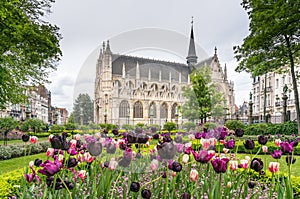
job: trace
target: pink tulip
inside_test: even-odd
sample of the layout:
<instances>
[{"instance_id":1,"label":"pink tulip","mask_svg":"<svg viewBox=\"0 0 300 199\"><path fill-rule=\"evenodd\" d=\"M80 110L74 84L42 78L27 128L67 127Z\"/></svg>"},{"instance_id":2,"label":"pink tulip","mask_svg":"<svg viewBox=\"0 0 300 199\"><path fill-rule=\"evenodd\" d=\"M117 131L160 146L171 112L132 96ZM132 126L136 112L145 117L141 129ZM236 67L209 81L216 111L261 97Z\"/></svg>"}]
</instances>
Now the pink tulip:
<instances>
[{"instance_id":1,"label":"pink tulip","mask_svg":"<svg viewBox=\"0 0 300 199\"><path fill-rule=\"evenodd\" d=\"M229 161L229 166L230 170L236 170L238 167L238 161L234 160L230 160L232 161Z\"/></svg>"},{"instance_id":2,"label":"pink tulip","mask_svg":"<svg viewBox=\"0 0 300 199\"><path fill-rule=\"evenodd\" d=\"M30 136L30 141L33 145L34 144L37 142L38 138L35 136Z\"/></svg>"},{"instance_id":3,"label":"pink tulip","mask_svg":"<svg viewBox=\"0 0 300 199\"><path fill-rule=\"evenodd\" d=\"M52 157L54 154L55 149L53 148L48 148L46 152L46 156L48 157Z\"/></svg>"},{"instance_id":4,"label":"pink tulip","mask_svg":"<svg viewBox=\"0 0 300 199\"><path fill-rule=\"evenodd\" d=\"M87 171L86 173L86 170L80 170L78 173L78 175L81 179L83 181L85 179Z\"/></svg>"},{"instance_id":5,"label":"pink tulip","mask_svg":"<svg viewBox=\"0 0 300 199\"><path fill-rule=\"evenodd\" d=\"M75 140L80 140L81 138L82 137L78 134L74 135L74 137Z\"/></svg>"},{"instance_id":6,"label":"pink tulip","mask_svg":"<svg viewBox=\"0 0 300 199\"><path fill-rule=\"evenodd\" d=\"M268 151L268 146L262 146L262 149L264 153L267 153Z\"/></svg>"},{"instance_id":7,"label":"pink tulip","mask_svg":"<svg viewBox=\"0 0 300 199\"><path fill-rule=\"evenodd\" d=\"M54 135L52 134L50 134L48 138L48 141L51 142L51 138L52 139Z\"/></svg>"},{"instance_id":8,"label":"pink tulip","mask_svg":"<svg viewBox=\"0 0 300 199\"><path fill-rule=\"evenodd\" d=\"M274 141L276 146L279 147L280 147L281 141L280 139L275 139L275 141Z\"/></svg>"},{"instance_id":9,"label":"pink tulip","mask_svg":"<svg viewBox=\"0 0 300 199\"><path fill-rule=\"evenodd\" d=\"M94 157L90 155L91 154L87 152L85 153L84 154L84 159L86 162L91 163L94 159Z\"/></svg>"},{"instance_id":10,"label":"pink tulip","mask_svg":"<svg viewBox=\"0 0 300 199\"><path fill-rule=\"evenodd\" d=\"M225 154L229 152L229 149L225 148L223 148L223 151Z\"/></svg>"},{"instance_id":11,"label":"pink tulip","mask_svg":"<svg viewBox=\"0 0 300 199\"><path fill-rule=\"evenodd\" d=\"M245 159L242 159L240 162L240 167L246 169L249 167L249 161Z\"/></svg>"},{"instance_id":12,"label":"pink tulip","mask_svg":"<svg viewBox=\"0 0 300 199\"><path fill-rule=\"evenodd\" d=\"M76 148L77 140L73 139L71 140L70 141L70 148Z\"/></svg>"},{"instance_id":13,"label":"pink tulip","mask_svg":"<svg viewBox=\"0 0 300 199\"><path fill-rule=\"evenodd\" d=\"M190 180L193 181L197 181L199 176L198 173L199 172L195 169L191 169L190 174Z\"/></svg>"},{"instance_id":14,"label":"pink tulip","mask_svg":"<svg viewBox=\"0 0 300 199\"><path fill-rule=\"evenodd\" d=\"M154 171L158 169L159 162L157 161L159 160L153 159L151 162L150 167L152 171Z\"/></svg>"},{"instance_id":15,"label":"pink tulip","mask_svg":"<svg viewBox=\"0 0 300 199\"><path fill-rule=\"evenodd\" d=\"M269 168L270 172L275 173L277 173L279 171L279 167L280 163L278 162L270 162L269 164Z\"/></svg>"},{"instance_id":16,"label":"pink tulip","mask_svg":"<svg viewBox=\"0 0 300 199\"><path fill-rule=\"evenodd\" d=\"M182 163L186 164L187 162L188 164L189 159L189 155L188 154L184 154L182 157Z\"/></svg>"},{"instance_id":17,"label":"pink tulip","mask_svg":"<svg viewBox=\"0 0 300 199\"><path fill-rule=\"evenodd\" d=\"M111 170L115 170L118 164L118 162L113 159L109 162L109 164L108 169Z\"/></svg>"}]
</instances>

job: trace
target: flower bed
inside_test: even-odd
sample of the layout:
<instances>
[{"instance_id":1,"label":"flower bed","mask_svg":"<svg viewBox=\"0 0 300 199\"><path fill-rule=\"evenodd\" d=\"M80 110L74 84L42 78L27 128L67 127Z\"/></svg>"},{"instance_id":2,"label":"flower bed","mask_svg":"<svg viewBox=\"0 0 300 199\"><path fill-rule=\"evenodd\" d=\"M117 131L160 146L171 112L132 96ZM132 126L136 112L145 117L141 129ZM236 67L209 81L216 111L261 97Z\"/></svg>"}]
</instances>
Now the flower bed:
<instances>
[{"instance_id":1,"label":"flower bed","mask_svg":"<svg viewBox=\"0 0 300 199\"><path fill-rule=\"evenodd\" d=\"M129 198L221 198L295 198L299 196L299 189L298 180L292 177L290 173L294 160L294 153L297 149L298 139L288 140L278 140L270 142L268 137L260 136L257 143L249 139L243 142L243 146L250 155L240 158L235 154L241 146L237 146L234 137L230 136L226 128L217 128L210 131L192 134L183 133L174 137L167 134L156 134L149 136L141 132L120 133L116 130L112 132L115 136L109 137L105 134L83 135L85 136L76 135L72 138L67 138L67 134L50 136L51 147L47 151L48 160L43 162L37 159L30 163L20 183L20 188L15 190L11 195L20 198ZM268 146L269 150L277 149L271 152L274 161L269 162L256 157L261 150L266 153L266 147L260 146ZM285 166L279 164L277 158L286 157L288 173L280 173L280 168ZM243 136L243 131L237 130L234 135L238 137ZM259 143L258 151L253 151ZM196 147L191 142L199 143ZM150 143L158 143L152 147Z\"/></svg>"}]
</instances>

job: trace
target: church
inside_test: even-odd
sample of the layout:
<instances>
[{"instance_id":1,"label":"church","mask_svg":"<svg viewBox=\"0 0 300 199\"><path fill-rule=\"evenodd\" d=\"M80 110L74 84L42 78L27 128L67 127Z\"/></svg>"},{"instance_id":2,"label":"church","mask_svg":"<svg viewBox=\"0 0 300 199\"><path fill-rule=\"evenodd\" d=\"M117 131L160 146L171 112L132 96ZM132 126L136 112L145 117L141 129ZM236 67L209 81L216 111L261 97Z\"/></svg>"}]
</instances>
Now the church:
<instances>
[{"instance_id":1,"label":"church","mask_svg":"<svg viewBox=\"0 0 300 199\"><path fill-rule=\"evenodd\" d=\"M191 86L190 79L190 75L193 69L196 69L204 65L210 66L212 73L212 80L218 90L222 92L224 96L226 105L224 109L224 117L232 118L235 113L234 90L234 86L233 82L227 79L227 72L226 65L222 68L219 62L216 47L214 55L203 61L198 62L196 53L193 28L192 24L189 41L188 52L186 59L187 63L179 63L126 55L114 54L111 49L109 42L103 43L96 66L96 74L94 92L95 123L112 123L121 126L125 124L135 125L138 123L142 123L146 125L157 124L155 125L163 126L165 122L174 122L180 125L187 121L182 115L180 109L186 100L183 94L183 87Z\"/></svg>"}]
</instances>

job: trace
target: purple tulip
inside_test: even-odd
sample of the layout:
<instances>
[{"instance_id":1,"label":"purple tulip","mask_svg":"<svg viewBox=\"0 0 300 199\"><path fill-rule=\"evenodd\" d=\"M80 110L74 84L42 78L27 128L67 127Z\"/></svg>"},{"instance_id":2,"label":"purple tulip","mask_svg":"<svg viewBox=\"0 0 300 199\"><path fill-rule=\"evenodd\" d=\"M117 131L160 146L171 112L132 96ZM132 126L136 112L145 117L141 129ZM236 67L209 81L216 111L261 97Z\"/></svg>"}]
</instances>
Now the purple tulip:
<instances>
[{"instance_id":1,"label":"purple tulip","mask_svg":"<svg viewBox=\"0 0 300 199\"><path fill-rule=\"evenodd\" d=\"M180 199L190 199L191 198L190 194L189 194L185 192L180 196Z\"/></svg>"},{"instance_id":2,"label":"purple tulip","mask_svg":"<svg viewBox=\"0 0 300 199\"><path fill-rule=\"evenodd\" d=\"M218 140L225 140L225 139L228 134L227 130L225 130L227 129L223 127L220 132Z\"/></svg>"},{"instance_id":3,"label":"purple tulip","mask_svg":"<svg viewBox=\"0 0 300 199\"><path fill-rule=\"evenodd\" d=\"M161 145L158 145L157 147L158 153L161 159L171 159L175 156L176 152L176 149L174 144L170 142L165 142Z\"/></svg>"},{"instance_id":4,"label":"purple tulip","mask_svg":"<svg viewBox=\"0 0 300 199\"><path fill-rule=\"evenodd\" d=\"M130 191L137 192L138 192L140 188L140 184L137 182L132 182L130 186Z\"/></svg>"},{"instance_id":5,"label":"purple tulip","mask_svg":"<svg viewBox=\"0 0 300 199\"><path fill-rule=\"evenodd\" d=\"M202 137L201 133L197 132L195 134L195 138L197 139L201 139Z\"/></svg>"},{"instance_id":6,"label":"purple tulip","mask_svg":"<svg viewBox=\"0 0 300 199\"><path fill-rule=\"evenodd\" d=\"M247 139L244 144L244 146L247 150L251 150L254 149L255 145L254 141L250 139Z\"/></svg>"},{"instance_id":7,"label":"purple tulip","mask_svg":"<svg viewBox=\"0 0 300 199\"><path fill-rule=\"evenodd\" d=\"M178 162L173 162L172 165L172 170L175 172L180 172L182 169L182 165Z\"/></svg>"},{"instance_id":8,"label":"purple tulip","mask_svg":"<svg viewBox=\"0 0 300 199\"><path fill-rule=\"evenodd\" d=\"M281 144L280 142L280 147L282 152L285 153L292 153L293 149L293 146L294 142L289 143L287 142L282 142Z\"/></svg>"},{"instance_id":9,"label":"purple tulip","mask_svg":"<svg viewBox=\"0 0 300 199\"><path fill-rule=\"evenodd\" d=\"M184 145L182 144L176 144L176 149L178 153L182 153L184 148Z\"/></svg>"},{"instance_id":10,"label":"purple tulip","mask_svg":"<svg viewBox=\"0 0 300 199\"><path fill-rule=\"evenodd\" d=\"M249 182L248 183L248 187L251 189L253 189L255 185L255 182L251 181Z\"/></svg>"},{"instance_id":11,"label":"purple tulip","mask_svg":"<svg viewBox=\"0 0 300 199\"><path fill-rule=\"evenodd\" d=\"M256 171L257 172L258 172L263 169L263 165L264 165L260 158L255 158L251 161L250 168Z\"/></svg>"},{"instance_id":12,"label":"purple tulip","mask_svg":"<svg viewBox=\"0 0 300 199\"><path fill-rule=\"evenodd\" d=\"M224 147L228 149L233 149L235 146L235 140L234 139L230 139L232 140L227 141L224 143Z\"/></svg>"},{"instance_id":13,"label":"purple tulip","mask_svg":"<svg viewBox=\"0 0 300 199\"><path fill-rule=\"evenodd\" d=\"M141 193L142 197L142 198L149 199L151 196L151 191L147 189L143 189Z\"/></svg>"},{"instance_id":14,"label":"purple tulip","mask_svg":"<svg viewBox=\"0 0 300 199\"><path fill-rule=\"evenodd\" d=\"M211 163L214 169L217 173L225 173L227 169L227 167L229 160L228 158L217 158L213 160L212 159Z\"/></svg>"},{"instance_id":15,"label":"purple tulip","mask_svg":"<svg viewBox=\"0 0 300 199\"><path fill-rule=\"evenodd\" d=\"M41 181L41 180L39 176L37 175L36 174L36 173L32 166L30 166L31 171L32 169L32 174L24 174L25 180L30 183L31 181L32 183L35 179L39 184Z\"/></svg>"},{"instance_id":16,"label":"purple tulip","mask_svg":"<svg viewBox=\"0 0 300 199\"><path fill-rule=\"evenodd\" d=\"M53 162L49 160L46 160L45 162L40 165L40 166L44 168L39 170L38 171L38 172L44 175L48 176L52 176L56 173L60 171L61 164L57 161Z\"/></svg>"},{"instance_id":17,"label":"purple tulip","mask_svg":"<svg viewBox=\"0 0 300 199\"><path fill-rule=\"evenodd\" d=\"M208 151L204 150L200 150L197 154L195 151L192 151L192 153L194 157L194 158L197 162L204 163L208 163L214 155L213 154L209 154Z\"/></svg>"},{"instance_id":18,"label":"purple tulip","mask_svg":"<svg viewBox=\"0 0 300 199\"><path fill-rule=\"evenodd\" d=\"M282 155L282 151L278 150L274 150L273 154L272 152L271 155L274 159L280 159Z\"/></svg>"},{"instance_id":19,"label":"purple tulip","mask_svg":"<svg viewBox=\"0 0 300 199\"><path fill-rule=\"evenodd\" d=\"M25 134L23 134L22 137L23 142L28 142L30 137L29 135Z\"/></svg>"},{"instance_id":20,"label":"purple tulip","mask_svg":"<svg viewBox=\"0 0 300 199\"><path fill-rule=\"evenodd\" d=\"M110 144L107 144L106 148L106 152L109 154L114 154L116 151L116 145L112 143L108 143Z\"/></svg>"},{"instance_id":21,"label":"purple tulip","mask_svg":"<svg viewBox=\"0 0 300 199\"><path fill-rule=\"evenodd\" d=\"M293 157L292 159L292 155L287 155L286 158L286 162L289 167L290 164L294 164L296 162L296 158Z\"/></svg>"},{"instance_id":22,"label":"purple tulip","mask_svg":"<svg viewBox=\"0 0 300 199\"><path fill-rule=\"evenodd\" d=\"M259 135L261 136L258 136L258 143L262 145L264 145L268 142L268 138L263 135Z\"/></svg>"},{"instance_id":23,"label":"purple tulip","mask_svg":"<svg viewBox=\"0 0 300 199\"><path fill-rule=\"evenodd\" d=\"M78 163L76 159L72 157L70 157L67 162L67 166L68 168L75 167L77 164Z\"/></svg>"},{"instance_id":24,"label":"purple tulip","mask_svg":"<svg viewBox=\"0 0 300 199\"><path fill-rule=\"evenodd\" d=\"M238 137L242 137L244 134L244 130L242 129L236 129L235 131L235 135Z\"/></svg>"}]
</instances>

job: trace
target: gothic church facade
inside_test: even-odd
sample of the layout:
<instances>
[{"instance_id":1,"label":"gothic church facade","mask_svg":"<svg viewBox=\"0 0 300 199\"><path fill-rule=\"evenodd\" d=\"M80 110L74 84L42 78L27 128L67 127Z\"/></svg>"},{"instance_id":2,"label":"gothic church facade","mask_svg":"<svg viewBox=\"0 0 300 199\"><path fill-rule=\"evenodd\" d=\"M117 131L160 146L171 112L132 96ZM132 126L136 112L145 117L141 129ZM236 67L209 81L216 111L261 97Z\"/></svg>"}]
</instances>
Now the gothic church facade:
<instances>
[{"instance_id":1,"label":"gothic church facade","mask_svg":"<svg viewBox=\"0 0 300 199\"><path fill-rule=\"evenodd\" d=\"M194 39L193 26L191 31L189 47L187 59L187 64L164 61L132 56L115 54L111 52L109 41L103 44L96 66L96 74L94 94L95 120L96 123L113 123L121 126L125 124L134 125L138 123L143 123L148 125L155 124L162 126L165 122L170 121L175 122L179 125L186 121L182 116L180 112L180 108L186 100L183 95L183 87L190 86L190 74L193 67L196 68L206 65L210 65L212 72L212 80L217 87L225 96L226 110L227 117L233 117L234 111L234 83L227 80L227 75L226 64L223 70L219 62L216 49L214 55L208 59L198 63L195 47Z\"/></svg>"}]
</instances>

